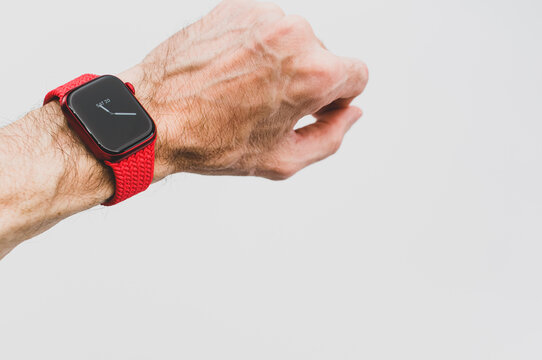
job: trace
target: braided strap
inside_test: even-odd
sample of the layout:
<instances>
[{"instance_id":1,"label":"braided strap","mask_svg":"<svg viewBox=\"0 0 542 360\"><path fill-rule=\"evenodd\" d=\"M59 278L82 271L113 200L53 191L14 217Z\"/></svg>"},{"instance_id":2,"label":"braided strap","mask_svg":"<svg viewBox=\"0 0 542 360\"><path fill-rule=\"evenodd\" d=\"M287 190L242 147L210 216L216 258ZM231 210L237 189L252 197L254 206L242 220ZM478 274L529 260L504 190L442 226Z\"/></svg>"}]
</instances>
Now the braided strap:
<instances>
[{"instance_id":1,"label":"braided strap","mask_svg":"<svg viewBox=\"0 0 542 360\"><path fill-rule=\"evenodd\" d=\"M130 197L147 189L152 181L154 173L154 149L155 141L126 158L118 162L105 161L105 164L111 167L115 177L116 187L114 196L101 205L110 206L116 204Z\"/></svg>"}]
</instances>

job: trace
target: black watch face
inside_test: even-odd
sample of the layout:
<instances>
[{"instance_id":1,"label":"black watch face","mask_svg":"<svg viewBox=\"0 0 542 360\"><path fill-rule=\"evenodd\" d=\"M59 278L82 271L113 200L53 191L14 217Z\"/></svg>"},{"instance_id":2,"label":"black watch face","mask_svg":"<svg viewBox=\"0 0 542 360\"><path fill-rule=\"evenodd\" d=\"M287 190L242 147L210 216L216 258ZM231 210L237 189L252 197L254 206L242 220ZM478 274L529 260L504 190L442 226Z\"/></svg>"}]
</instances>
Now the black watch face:
<instances>
[{"instance_id":1,"label":"black watch face","mask_svg":"<svg viewBox=\"0 0 542 360\"><path fill-rule=\"evenodd\" d=\"M123 82L114 76L107 75L96 79L72 91L67 98L67 105L74 114L91 135L99 146L109 153L116 154L124 152L152 135L155 128L150 117Z\"/></svg>"}]
</instances>

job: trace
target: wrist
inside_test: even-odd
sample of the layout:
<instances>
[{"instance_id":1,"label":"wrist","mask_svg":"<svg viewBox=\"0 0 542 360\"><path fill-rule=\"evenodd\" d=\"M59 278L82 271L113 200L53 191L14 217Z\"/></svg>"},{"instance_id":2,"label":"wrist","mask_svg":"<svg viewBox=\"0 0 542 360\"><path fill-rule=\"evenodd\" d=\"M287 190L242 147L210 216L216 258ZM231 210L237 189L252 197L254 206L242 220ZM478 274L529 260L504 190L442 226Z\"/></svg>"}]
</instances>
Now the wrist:
<instances>
[{"instance_id":1,"label":"wrist","mask_svg":"<svg viewBox=\"0 0 542 360\"><path fill-rule=\"evenodd\" d=\"M113 195L115 190L114 179L111 170L94 156L85 146L74 131L70 128L63 112L58 102L51 102L38 109L30 115L34 120L46 139L47 145L51 147L51 159L56 165L56 180L54 184L60 205L63 209L67 202L71 204L68 208L72 211L77 212L101 203Z\"/></svg>"},{"instance_id":2,"label":"wrist","mask_svg":"<svg viewBox=\"0 0 542 360\"><path fill-rule=\"evenodd\" d=\"M19 131L26 134L26 144L17 144L26 151L23 167L30 167L34 169L31 179L40 179L35 183L46 184L42 195L50 204L50 211L63 217L96 205L104 201L114 194L114 180L110 170L93 155L70 128L58 102L51 102L31 112L13 125L20 127Z\"/></svg>"},{"instance_id":3,"label":"wrist","mask_svg":"<svg viewBox=\"0 0 542 360\"><path fill-rule=\"evenodd\" d=\"M135 96L154 121L156 126L157 134L155 145L155 157L153 182L159 181L167 176L179 171L172 163L171 158L172 151L168 146L166 138L167 131L165 117L163 113L156 104L155 90L153 88L154 80L148 70L141 64L135 66L117 75L123 82L129 82L134 86L135 92Z\"/></svg>"},{"instance_id":4,"label":"wrist","mask_svg":"<svg viewBox=\"0 0 542 360\"><path fill-rule=\"evenodd\" d=\"M79 140L69 127L58 102L52 102L42 107L32 111L24 117L0 130L0 141L7 151L0 152L0 175L4 185L0 190L0 250L8 251L22 241L44 231L66 217L99 204L114 194L114 182L111 172L92 155ZM0 251L0 258L5 254Z\"/></svg>"}]
</instances>

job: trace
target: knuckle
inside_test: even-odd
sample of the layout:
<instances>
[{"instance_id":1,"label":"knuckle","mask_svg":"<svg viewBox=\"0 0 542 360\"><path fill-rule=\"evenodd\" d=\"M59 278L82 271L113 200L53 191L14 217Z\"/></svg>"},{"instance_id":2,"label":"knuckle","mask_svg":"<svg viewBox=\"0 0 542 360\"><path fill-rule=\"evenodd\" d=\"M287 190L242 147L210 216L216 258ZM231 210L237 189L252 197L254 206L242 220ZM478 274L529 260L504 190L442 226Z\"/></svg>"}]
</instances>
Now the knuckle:
<instances>
[{"instance_id":1,"label":"knuckle","mask_svg":"<svg viewBox=\"0 0 542 360\"><path fill-rule=\"evenodd\" d=\"M358 59L344 58L347 59L343 62L344 66L344 73L351 78L356 80L357 84L361 86L362 90L366 85L368 80L369 72L367 65L362 61Z\"/></svg>"},{"instance_id":2,"label":"knuckle","mask_svg":"<svg viewBox=\"0 0 542 360\"><path fill-rule=\"evenodd\" d=\"M264 42L277 46L281 46L286 51L290 51L304 49L308 47L315 37L309 22L300 16L296 15L286 15L279 7L278 10L272 10L275 11L280 11L281 19L268 26L262 33ZM277 5L269 5L273 7Z\"/></svg>"},{"instance_id":3,"label":"knuckle","mask_svg":"<svg viewBox=\"0 0 542 360\"><path fill-rule=\"evenodd\" d=\"M309 62L309 75L319 81L321 87L331 87L336 80L337 76L337 71L338 67L330 61L322 57L318 57L313 60Z\"/></svg>"},{"instance_id":4,"label":"knuckle","mask_svg":"<svg viewBox=\"0 0 542 360\"><path fill-rule=\"evenodd\" d=\"M338 77L337 67L324 58L316 56L312 57L311 56L298 60L298 65L294 71L296 75L295 77L298 81L296 86L293 89L294 93L293 94L294 97L308 100L319 100L327 97L327 96L333 89Z\"/></svg>"}]
</instances>

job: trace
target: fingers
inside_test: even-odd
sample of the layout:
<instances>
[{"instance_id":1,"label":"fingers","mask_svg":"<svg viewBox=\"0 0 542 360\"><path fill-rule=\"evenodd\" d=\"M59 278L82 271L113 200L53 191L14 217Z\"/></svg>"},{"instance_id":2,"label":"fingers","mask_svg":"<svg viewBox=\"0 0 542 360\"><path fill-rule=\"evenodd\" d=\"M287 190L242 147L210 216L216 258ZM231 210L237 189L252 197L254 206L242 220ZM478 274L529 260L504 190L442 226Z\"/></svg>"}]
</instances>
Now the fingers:
<instances>
[{"instance_id":1,"label":"fingers","mask_svg":"<svg viewBox=\"0 0 542 360\"><path fill-rule=\"evenodd\" d=\"M317 122L296 130L298 138L296 145L296 152L300 157L304 159L305 165L321 160L335 153L339 148L345 134L351 127L362 115L361 108L353 107L342 108L317 114Z\"/></svg>"},{"instance_id":2,"label":"fingers","mask_svg":"<svg viewBox=\"0 0 542 360\"><path fill-rule=\"evenodd\" d=\"M258 171L258 175L274 180L283 180L290 177L303 168L313 163L323 159L335 153L339 148L345 134L351 127L362 115L361 109L352 106L352 107L343 108L319 114L315 123L296 130L293 134L291 141L286 141L275 153L272 157L264 161L265 165Z\"/></svg>"},{"instance_id":3,"label":"fingers","mask_svg":"<svg viewBox=\"0 0 542 360\"><path fill-rule=\"evenodd\" d=\"M352 100L363 92L368 82L368 69L366 65L363 61L357 59L337 56L323 49L320 56L329 58L321 61L329 66L327 70L332 81L331 91L322 93L325 95L322 99L321 105L327 110L331 110L336 108L348 106Z\"/></svg>"},{"instance_id":4,"label":"fingers","mask_svg":"<svg viewBox=\"0 0 542 360\"><path fill-rule=\"evenodd\" d=\"M351 58L337 56L318 46L318 48L308 53L297 70L296 82L291 85L294 90L294 99L299 99L305 101L308 99L313 101L307 102L308 106L304 115L313 114L320 111L324 112L342 107L347 107L353 99L360 95L364 90L368 81L368 70L366 64L360 60Z\"/></svg>"}]
</instances>

